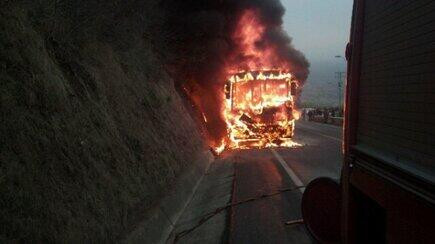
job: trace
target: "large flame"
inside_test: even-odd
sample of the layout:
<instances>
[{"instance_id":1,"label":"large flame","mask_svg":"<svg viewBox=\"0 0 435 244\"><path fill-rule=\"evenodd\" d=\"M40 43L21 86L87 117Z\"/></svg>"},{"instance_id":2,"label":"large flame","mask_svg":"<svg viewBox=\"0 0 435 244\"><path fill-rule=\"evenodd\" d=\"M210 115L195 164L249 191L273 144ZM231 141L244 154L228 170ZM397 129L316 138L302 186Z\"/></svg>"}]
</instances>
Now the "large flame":
<instances>
[{"instance_id":1,"label":"large flame","mask_svg":"<svg viewBox=\"0 0 435 244\"><path fill-rule=\"evenodd\" d=\"M249 9L244 11L240 18L232 37L233 40L238 44L238 48L241 50L242 56L239 56L230 58L231 62L226 69L233 71L239 71L240 69L247 70L260 70L276 68L289 69L288 63L282 60L277 52L276 47L265 41L266 29L265 25L260 20L258 11L251 9Z\"/></svg>"},{"instance_id":2,"label":"large flame","mask_svg":"<svg viewBox=\"0 0 435 244\"><path fill-rule=\"evenodd\" d=\"M251 71L238 73L230 76L225 87L225 103L223 114L225 120L227 124L228 137L225 143L227 148L254 148L274 147L281 146L290 147L298 145L292 139L294 132L294 123L299 114L294 108L294 97L291 92L296 88L297 84L290 73L286 73L278 70L267 70L265 71Z\"/></svg>"},{"instance_id":3,"label":"large flame","mask_svg":"<svg viewBox=\"0 0 435 244\"><path fill-rule=\"evenodd\" d=\"M284 147L291 147L299 145L293 141L295 120L301 116L295 107L295 98L300 82L287 70L292 70L288 63L281 61L275 47L262 42L266 29L255 10L247 10L241 15L233 36L234 41L239 45L242 55L237 57L230 57L226 71L227 75L222 110L222 114L227 126L227 136L219 147L219 152L224 148L238 148L243 149L247 148Z\"/></svg>"}]
</instances>

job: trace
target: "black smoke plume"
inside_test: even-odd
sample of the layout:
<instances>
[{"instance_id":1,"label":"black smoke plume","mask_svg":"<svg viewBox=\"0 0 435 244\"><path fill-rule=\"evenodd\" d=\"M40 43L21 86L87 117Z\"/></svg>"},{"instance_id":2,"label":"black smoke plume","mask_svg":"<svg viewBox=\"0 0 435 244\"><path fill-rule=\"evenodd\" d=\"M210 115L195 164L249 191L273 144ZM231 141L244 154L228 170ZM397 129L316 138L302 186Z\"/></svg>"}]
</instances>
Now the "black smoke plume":
<instances>
[{"instance_id":1,"label":"black smoke plume","mask_svg":"<svg viewBox=\"0 0 435 244\"><path fill-rule=\"evenodd\" d=\"M225 79L225 68L228 62L236 62L242 64L247 58L232 37L240 17L244 11L249 9L257 11L259 19L266 27L265 36L255 45L259 49L268 46L272 46L277 50L278 58L283 62L289 64L290 70L302 84L307 79L309 64L303 54L292 46L291 39L282 28L282 20L285 10L279 0L162 0L161 5L165 13L165 21L159 32L163 38L159 44L163 58L168 68L175 78L178 86L190 90L190 94L199 97L200 104L196 104L208 118L207 128L212 138L217 141L225 136L226 126L220 115L221 93L216 91L222 90Z\"/></svg>"}]
</instances>

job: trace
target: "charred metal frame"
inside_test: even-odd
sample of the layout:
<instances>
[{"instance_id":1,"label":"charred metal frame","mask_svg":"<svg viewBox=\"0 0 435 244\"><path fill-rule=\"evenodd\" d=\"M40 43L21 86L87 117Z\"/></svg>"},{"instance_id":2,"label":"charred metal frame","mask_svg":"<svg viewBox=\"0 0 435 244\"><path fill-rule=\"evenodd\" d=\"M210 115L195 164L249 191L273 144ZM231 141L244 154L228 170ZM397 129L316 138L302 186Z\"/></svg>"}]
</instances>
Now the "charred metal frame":
<instances>
[{"instance_id":1,"label":"charred metal frame","mask_svg":"<svg viewBox=\"0 0 435 244\"><path fill-rule=\"evenodd\" d=\"M254 87L255 87L254 83L262 82L257 86L260 88L260 96L262 96L262 94L267 92L267 81L269 80L263 80L253 79L255 80L247 81L250 84L251 100L254 96ZM231 110L235 109L234 108L234 95L237 90L237 86L238 82L234 82L234 83L229 82L230 88L230 98ZM296 95L291 93L291 88L295 82L291 80L287 81L286 79L286 93L287 97L290 97Z\"/></svg>"}]
</instances>

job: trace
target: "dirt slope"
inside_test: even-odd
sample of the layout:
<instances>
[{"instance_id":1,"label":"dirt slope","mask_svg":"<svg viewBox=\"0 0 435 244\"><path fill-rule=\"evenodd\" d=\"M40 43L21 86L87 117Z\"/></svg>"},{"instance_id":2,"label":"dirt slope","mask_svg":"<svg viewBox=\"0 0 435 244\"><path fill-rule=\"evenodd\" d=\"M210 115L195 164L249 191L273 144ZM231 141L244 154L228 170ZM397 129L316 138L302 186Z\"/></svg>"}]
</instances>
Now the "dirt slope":
<instances>
[{"instance_id":1,"label":"dirt slope","mask_svg":"<svg viewBox=\"0 0 435 244\"><path fill-rule=\"evenodd\" d=\"M0 3L0 111L0 241L14 240L51 242L114 241L131 223L133 209L139 206L145 209L155 203L181 172L190 164L204 148L201 137L174 88L172 80L166 72L153 50L153 40L149 37L159 20L151 0L146 8L135 1L107 1L101 7L92 1L14 1L14 3Z\"/></svg>"}]
</instances>

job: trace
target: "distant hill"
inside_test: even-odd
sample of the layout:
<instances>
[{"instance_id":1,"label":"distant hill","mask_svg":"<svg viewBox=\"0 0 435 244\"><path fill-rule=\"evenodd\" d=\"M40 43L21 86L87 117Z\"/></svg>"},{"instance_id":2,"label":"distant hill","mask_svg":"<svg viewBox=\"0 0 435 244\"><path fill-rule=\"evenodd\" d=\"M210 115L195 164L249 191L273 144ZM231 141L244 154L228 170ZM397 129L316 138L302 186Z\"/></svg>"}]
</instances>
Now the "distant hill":
<instances>
[{"instance_id":1,"label":"distant hill","mask_svg":"<svg viewBox=\"0 0 435 244\"><path fill-rule=\"evenodd\" d=\"M337 106L339 101L338 94L338 88L337 84L338 80L335 76L335 72L345 70L343 62L338 62L332 57L330 61L317 61L311 62L310 73L308 79L303 88L301 99L302 104L305 106Z\"/></svg>"}]
</instances>

